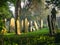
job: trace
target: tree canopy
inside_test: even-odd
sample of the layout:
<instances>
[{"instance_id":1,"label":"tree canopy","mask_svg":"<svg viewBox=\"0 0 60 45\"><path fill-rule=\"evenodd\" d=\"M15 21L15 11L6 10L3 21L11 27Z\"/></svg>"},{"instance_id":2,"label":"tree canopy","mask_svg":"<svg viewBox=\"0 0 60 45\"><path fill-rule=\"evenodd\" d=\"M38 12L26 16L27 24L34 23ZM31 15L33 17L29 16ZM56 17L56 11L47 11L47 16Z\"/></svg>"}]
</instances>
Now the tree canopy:
<instances>
[{"instance_id":1,"label":"tree canopy","mask_svg":"<svg viewBox=\"0 0 60 45\"><path fill-rule=\"evenodd\" d=\"M53 4L59 8L60 8L60 0L47 0L45 1L49 4L47 5Z\"/></svg>"},{"instance_id":2,"label":"tree canopy","mask_svg":"<svg viewBox=\"0 0 60 45\"><path fill-rule=\"evenodd\" d=\"M11 1L9 0L0 0L0 32L2 30L5 25L5 22L4 21L6 17L7 19L11 18L12 14L12 13L9 8L8 1ZM12 2L14 1L12 0L11 0Z\"/></svg>"}]
</instances>

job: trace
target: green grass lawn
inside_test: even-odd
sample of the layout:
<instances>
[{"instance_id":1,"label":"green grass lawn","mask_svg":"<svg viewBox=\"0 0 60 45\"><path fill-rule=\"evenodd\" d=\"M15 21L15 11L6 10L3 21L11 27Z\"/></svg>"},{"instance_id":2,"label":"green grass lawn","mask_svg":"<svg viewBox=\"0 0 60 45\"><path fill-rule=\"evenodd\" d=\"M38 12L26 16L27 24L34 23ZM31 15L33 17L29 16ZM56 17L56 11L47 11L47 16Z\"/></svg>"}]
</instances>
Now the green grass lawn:
<instances>
[{"instance_id":1,"label":"green grass lawn","mask_svg":"<svg viewBox=\"0 0 60 45\"><path fill-rule=\"evenodd\" d=\"M25 33L21 33L21 35L24 34L22 35L28 34L26 35L33 34L48 34L49 32L48 28L44 28L42 29L31 32ZM16 33L7 33L4 35L14 35Z\"/></svg>"},{"instance_id":2,"label":"green grass lawn","mask_svg":"<svg viewBox=\"0 0 60 45\"><path fill-rule=\"evenodd\" d=\"M18 35L21 37L30 37L30 36L34 37L38 35L45 35L49 34L49 32L48 28L44 28L42 29L31 32L25 33L21 33L21 35ZM14 37L12 36L19 36L17 35L14 33L7 33L3 36Z\"/></svg>"},{"instance_id":3,"label":"green grass lawn","mask_svg":"<svg viewBox=\"0 0 60 45\"><path fill-rule=\"evenodd\" d=\"M25 33L20 34L22 35L17 35L14 33L8 33L2 36L0 36L0 39L3 39L4 41L4 45L60 45L60 33L57 34L53 36L49 36L49 32L48 28L44 28L36 31Z\"/></svg>"}]
</instances>

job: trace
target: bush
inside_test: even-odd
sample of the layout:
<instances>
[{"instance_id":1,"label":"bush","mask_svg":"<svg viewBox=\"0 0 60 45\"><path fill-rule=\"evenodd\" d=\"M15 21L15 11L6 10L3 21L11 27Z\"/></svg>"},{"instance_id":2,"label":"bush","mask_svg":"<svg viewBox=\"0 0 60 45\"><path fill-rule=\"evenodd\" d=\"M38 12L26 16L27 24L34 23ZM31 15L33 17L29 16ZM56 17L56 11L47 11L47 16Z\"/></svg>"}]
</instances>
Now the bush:
<instances>
[{"instance_id":1,"label":"bush","mask_svg":"<svg viewBox=\"0 0 60 45\"><path fill-rule=\"evenodd\" d=\"M10 33L9 33L6 35L0 36L0 39L2 39L4 44L5 45L60 45L60 34L57 34L53 36L49 36L48 33L48 29L43 29L45 30L40 30L35 32L25 33L26 34L17 35ZM43 31L44 31L44 32L43 33Z\"/></svg>"},{"instance_id":2,"label":"bush","mask_svg":"<svg viewBox=\"0 0 60 45\"><path fill-rule=\"evenodd\" d=\"M52 36L45 36L41 35L39 36L38 34L37 38L35 35L35 37L33 36L27 37L29 36L25 36L23 37L18 35L14 35L12 36L8 37L10 36L3 36L4 44L7 45L5 44L10 45L44 45L53 44L57 43L55 41L55 37L54 36L50 37ZM58 39L58 41L59 41L59 40Z\"/></svg>"},{"instance_id":3,"label":"bush","mask_svg":"<svg viewBox=\"0 0 60 45\"><path fill-rule=\"evenodd\" d=\"M3 27L2 31L1 29L1 34L3 34L3 35L7 33L7 32L6 28Z\"/></svg>"}]
</instances>

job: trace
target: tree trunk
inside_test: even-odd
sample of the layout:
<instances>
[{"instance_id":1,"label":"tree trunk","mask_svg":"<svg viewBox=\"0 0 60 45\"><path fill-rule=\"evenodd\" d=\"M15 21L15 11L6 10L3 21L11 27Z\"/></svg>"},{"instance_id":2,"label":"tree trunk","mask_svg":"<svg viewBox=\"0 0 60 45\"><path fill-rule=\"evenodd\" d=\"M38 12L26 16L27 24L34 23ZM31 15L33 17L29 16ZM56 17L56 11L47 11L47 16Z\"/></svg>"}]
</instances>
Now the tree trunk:
<instances>
[{"instance_id":1,"label":"tree trunk","mask_svg":"<svg viewBox=\"0 0 60 45\"><path fill-rule=\"evenodd\" d=\"M56 20L54 19L52 19L51 23L52 21L52 28L54 35L56 32Z\"/></svg>"},{"instance_id":2,"label":"tree trunk","mask_svg":"<svg viewBox=\"0 0 60 45\"><path fill-rule=\"evenodd\" d=\"M20 34L20 14L21 14L21 5L20 4L21 3L21 0L17 0L17 2L16 2L16 7L15 7L15 32L16 32L16 34ZM18 26L18 23L19 23L19 26ZM19 22L17 23L17 22ZM19 21L18 21L19 20Z\"/></svg>"},{"instance_id":3,"label":"tree trunk","mask_svg":"<svg viewBox=\"0 0 60 45\"><path fill-rule=\"evenodd\" d=\"M52 25L52 29L54 34L56 33L56 11L55 7L54 7L51 12L52 15L51 16L52 20L51 21Z\"/></svg>"},{"instance_id":4,"label":"tree trunk","mask_svg":"<svg viewBox=\"0 0 60 45\"><path fill-rule=\"evenodd\" d=\"M49 30L50 35L53 35L52 28L51 20L51 16L48 15L47 20L48 20L48 24Z\"/></svg>"}]
</instances>

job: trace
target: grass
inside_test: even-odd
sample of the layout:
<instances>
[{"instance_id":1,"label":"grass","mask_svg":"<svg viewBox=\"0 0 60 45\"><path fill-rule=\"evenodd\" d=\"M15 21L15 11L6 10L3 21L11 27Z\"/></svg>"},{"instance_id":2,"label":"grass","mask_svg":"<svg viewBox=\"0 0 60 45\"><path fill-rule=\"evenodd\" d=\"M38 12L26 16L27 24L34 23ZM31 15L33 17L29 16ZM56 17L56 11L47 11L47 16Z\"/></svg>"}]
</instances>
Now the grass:
<instances>
[{"instance_id":1,"label":"grass","mask_svg":"<svg viewBox=\"0 0 60 45\"><path fill-rule=\"evenodd\" d=\"M3 36L12 37L16 36L23 37L32 37L30 36L34 37L41 36L41 35L45 36L49 36L49 29L48 28L44 28L42 29L31 32L25 33L21 33L21 35L17 35L14 33L7 33ZM59 34L60 32L60 30L56 30L58 31Z\"/></svg>"},{"instance_id":2,"label":"grass","mask_svg":"<svg viewBox=\"0 0 60 45\"><path fill-rule=\"evenodd\" d=\"M49 33L49 32L48 28L44 28L44 29L37 30L32 32L25 33L21 33L21 35L19 35L19 36L24 37L34 36L39 35L44 35ZM17 36L17 35L14 34L16 33L7 33L3 36L13 37L11 36Z\"/></svg>"},{"instance_id":3,"label":"grass","mask_svg":"<svg viewBox=\"0 0 60 45\"><path fill-rule=\"evenodd\" d=\"M4 44L7 45L5 44L10 45L60 45L60 33L59 33L54 36L49 36L49 34L48 36L49 32L48 28L44 28L36 31L25 33L20 34L22 35L15 35L15 33L8 33L3 36ZM1 35L0 40L2 37Z\"/></svg>"}]
</instances>

